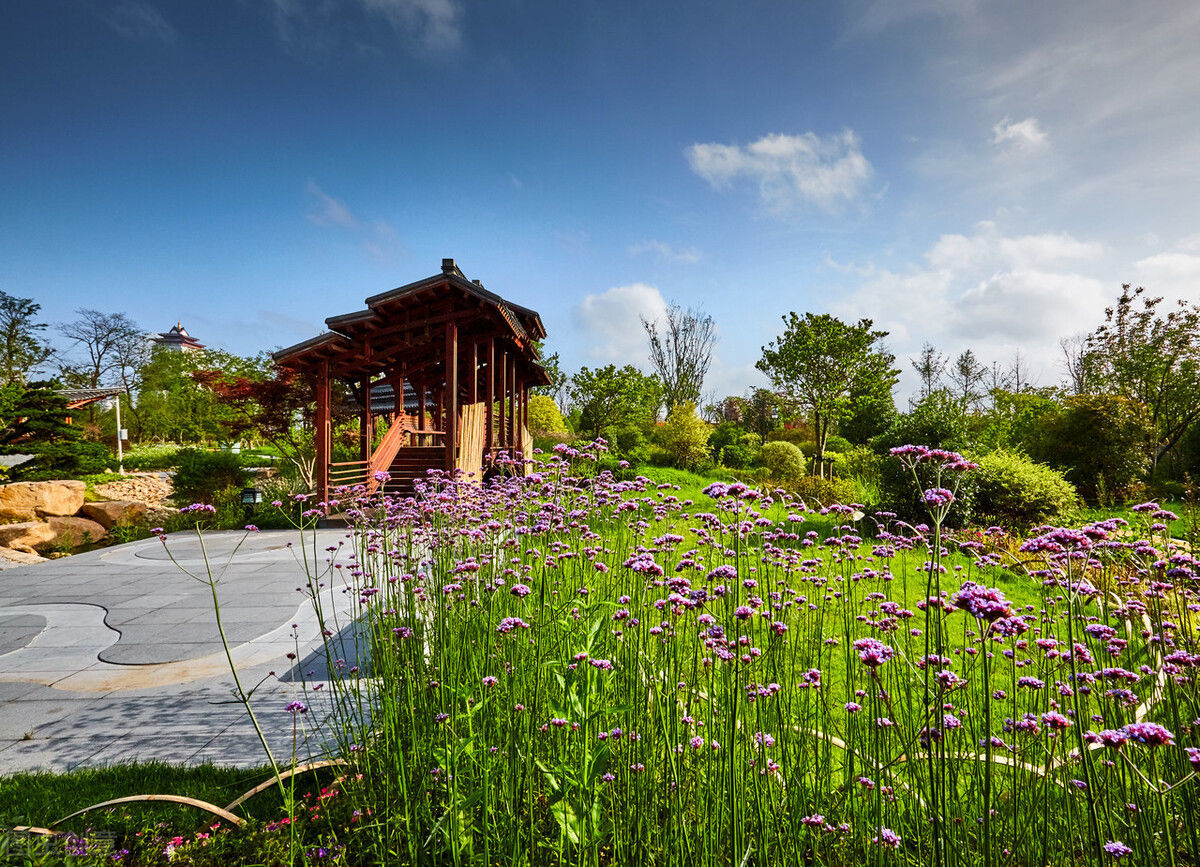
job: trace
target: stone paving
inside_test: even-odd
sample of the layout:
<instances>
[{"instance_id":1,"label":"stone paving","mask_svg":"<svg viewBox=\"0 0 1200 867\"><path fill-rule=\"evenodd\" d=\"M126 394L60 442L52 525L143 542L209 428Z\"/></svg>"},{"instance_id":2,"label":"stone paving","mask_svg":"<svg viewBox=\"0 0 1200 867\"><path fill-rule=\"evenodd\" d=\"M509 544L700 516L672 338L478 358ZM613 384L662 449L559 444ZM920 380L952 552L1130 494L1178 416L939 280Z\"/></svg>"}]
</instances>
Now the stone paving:
<instances>
[{"instance_id":1,"label":"stone paving","mask_svg":"<svg viewBox=\"0 0 1200 867\"><path fill-rule=\"evenodd\" d=\"M344 530L324 530L302 536L294 531L267 531L247 536L240 532L171 537L167 547L152 539L0 572L0 774L104 765L135 759L193 763L203 761L246 766L263 764L266 757L242 706L232 700L233 680L217 627L210 587L203 581L210 563L217 578L222 621L243 686L259 685L252 702L278 758L292 758L293 718L283 707L298 697L311 707L295 735L299 758L320 756L326 748L317 729L328 709L328 690L312 691L312 686L330 679L313 602L297 590L307 586L309 570L327 569L329 557L345 563L350 546ZM321 601L327 628L335 634L336 656L354 666L360 643L348 615L352 598L344 590L338 570L324 574ZM325 549L345 545L334 555Z\"/></svg>"}]
</instances>

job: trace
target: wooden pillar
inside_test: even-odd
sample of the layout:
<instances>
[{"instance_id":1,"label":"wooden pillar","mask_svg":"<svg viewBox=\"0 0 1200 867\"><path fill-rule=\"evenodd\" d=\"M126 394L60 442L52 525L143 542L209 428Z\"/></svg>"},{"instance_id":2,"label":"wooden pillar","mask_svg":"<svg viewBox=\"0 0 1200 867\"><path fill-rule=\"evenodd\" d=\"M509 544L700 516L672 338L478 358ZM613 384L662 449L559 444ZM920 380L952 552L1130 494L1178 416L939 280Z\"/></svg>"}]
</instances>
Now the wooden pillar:
<instances>
[{"instance_id":1,"label":"wooden pillar","mask_svg":"<svg viewBox=\"0 0 1200 867\"><path fill-rule=\"evenodd\" d=\"M470 402L473 404L478 402L479 398L479 368L478 345L477 340L472 340L471 353L472 356L470 380Z\"/></svg>"},{"instance_id":2,"label":"wooden pillar","mask_svg":"<svg viewBox=\"0 0 1200 867\"><path fill-rule=\"evenodd\" d=\"M316 494L319 501L327 501L329 490L329 467L331 451L331 435L329 370L327 361L321 361L318 368L316 383L316 404L315 435L316 457L314 470Z\"/></svg>"},{"instance_id":3,"label":"wooden pillar","mask_svg":"<svg viewBox=\"0 0 1200 867\"><path fill-rule=\"evenodd\" d=\"M446 424L445 428L446 460L446 471L453 471L456 464L457 454L458 400L458 339L456 322L452 321L446 324L446 387L445 402Z\"/></svg>"},{"instance_id":4,"label":"wooden pillar","mask_svg":"<svg viewBox=\"0 0 1200 867\"><path fill-rule=\"evenodd\" d=\"M418 425L418 429L423 430L427 427L426 420L426 389L424 381L414 381L414 387L416 390L418 410L417 409ZM418 435L418 446L423 445L423 437Z\"/></svg>"},{"instance_id":5,"label":"wooden pillar","mask_svg":"<svg viewBox=\"0 0 1200 867\"><path fill-rule=\"evenodd\" d=\"M515 453L520 447L520 439L517 428L517 398L518 390L517 385L516 362L515 353L509 356L510 370L509 377L510 387L509 420L511 450Z\"/></svg>"},{"instance_id":6,"label":"wooden pillar","mask_svg":"<svg viewBox=\"0 0 1200 867\"><path fill-rule=\"evenodd\" d=\"M490 453L495 444L493 427L495 422L495 388L496 382L495 371L496 359L494 338L488 338L488 350L486 400L486 447Z\"/></svg>"},{"instance_id":7,"label":"wooden pillar","mask_svg":"<svg viewBox=\"0 0 1200 867\"><path fill-rule=\"evenodd\" d=\"M499 445L501 449L508 449L510 444L507 431L507 422L508 416L507 407L509 366L508 365L507 351L502 347L500 354L499 363L501 367L501 379L499 395L499 416L498 423Z\"/></svg>"},{"instance_id":8,"label":"wooden pillar","mask_svg":"<svg viewBox=\"0 0 1200 867\"><path fill-rule=\"evenodd\" d=\"M371 388L369 374L363 380L361 391L361 395L363 406L360 412L359 425L360 423L359 440L360 460L367 461L371 459L374 434L374 422L371 410Z\"/></svg>"}]
</instances>

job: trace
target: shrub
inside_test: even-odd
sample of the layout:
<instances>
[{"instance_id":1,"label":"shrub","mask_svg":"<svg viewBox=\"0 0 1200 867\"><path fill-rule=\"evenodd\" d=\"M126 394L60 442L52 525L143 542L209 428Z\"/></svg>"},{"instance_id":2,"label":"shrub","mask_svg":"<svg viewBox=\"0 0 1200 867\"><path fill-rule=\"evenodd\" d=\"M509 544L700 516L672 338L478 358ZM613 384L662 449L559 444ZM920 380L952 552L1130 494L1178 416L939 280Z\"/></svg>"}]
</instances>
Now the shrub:
<instances>
[{"instance_id":1,"label":"shrub","mask_svg":"<svg viewBox=\"0 0 1200 867\"><path fill-rule=\"evenodd\" d=\"M797 424L786 427L776 429L770 432L767 437L767 442L777 441L788 442L798 446L803 443L815 441L812 429L806 424Z\"/></svg>"},{"instance_id":2,"label":"shrub","mask_svg":"<svg viewBox=\"0 0 1200 867\"><path fill-rule=\"evenodd\" d=\"M1143 409L1132 402L1115 395L1081 395L1067 398L1058 409L1041 416L1035 457L1061 470L1089 502L1101 503L1110 498L1120 502L1133 495L1134 484L1146 467L1145 443L1151 438L1151 428Z\"/></svg>"},{"instance_id":3,"label":"shrub","mask_svg":"<svg viewBox=\"0 0 1200 867\"><path fill-rule=\"evenodd\" d=\"M766 443L761 450L760 457L761 463L769 469L773 478L783 482L793 482L804 476L807 462L804 455L798 447L792 443L780 440L773 440Z\"/></svg>"},{"instance_id":4,"label":"shrub","mask_svg":"<svg viewBox=\"0 0 1200 867\"><path fill-rule=\"evenodd\" d=\"M849 504L856 499L857 489L853 483L847 480L823 478L815 476L802 476L791 486L795 493L811 505L817 504L825 506L835 503Z\"/></svg>"},{"instance_id":5,"label":"shrub","mask_svg":"<svg viewBox=\"0 0 1200 867\"><path fill-rule=\"evenodd\" d=\"M709 462L708 443L710 436L709 426L695 415L695 408L693 403L685 403L677 406L671 410L659 432L663 447L667 453L672 466L683 469L695 470Z\"/></svg>"},{"instance_id":6,"label":"shrub","mask_svg":"<svg viewBox=\"0 0 1200 867\"><path fill-rule=\"evenodd\" d=\"M26 454L33 455L32 459L11 468L10 477L13 481L28 481L73 478L104 472L110 464L115 463L112 453L103 444L85 441L59 441L55 442L28 442L3 448L5 454Z\"/></svg>"},{"instance_id":7,"label":"shrub","mask_svg":"<svg viewBox=\"0 0 1200 867\"><path fill-rule=\"evenodd\" d=\"M177 455L185 448L175 443L140 444L125 452L123 462L127 471L145 471L166 470L175 466Z\"/></svg>"},{"instance_id":8,"label":"shrub","mask_svg":"<svg viewBox=\"0 0 1200 867\"><path fill-rule=\"evenodd\" d=\"M975 458L980 468L973 473L977 482L976 511L981 516L993 517L1019 525L1028 526L1058 517L1073 507L1077 498L1075 489L1060 473L1017 452L998 450Z\"/></svg>"},{"instance_id":9,"label":"shrub","mask_svg":"<svg viewBox=\"0 0 1200 867\"><path fill-rule=\"evenodd\" d=\"M213 503L219 492L231 487L241 489L247 485L249 477L238 455L226 451L212 452L195 449L180 450L176 457L177 467L173 476L174 498L180 505L195 502Z\"/></svg>"},{"instance_id":10,"label":"shrub","mask_svg":"<svg viewBox=\"0 0 1200 867\"><path fill-rule=\"evenodd\" d=\"M557 434L567 433L567 428L565 422L553 398L547 395L535 394L529 397L528 406L528 419L530 431L536 435Z\"/></svg>"}]
</instances>

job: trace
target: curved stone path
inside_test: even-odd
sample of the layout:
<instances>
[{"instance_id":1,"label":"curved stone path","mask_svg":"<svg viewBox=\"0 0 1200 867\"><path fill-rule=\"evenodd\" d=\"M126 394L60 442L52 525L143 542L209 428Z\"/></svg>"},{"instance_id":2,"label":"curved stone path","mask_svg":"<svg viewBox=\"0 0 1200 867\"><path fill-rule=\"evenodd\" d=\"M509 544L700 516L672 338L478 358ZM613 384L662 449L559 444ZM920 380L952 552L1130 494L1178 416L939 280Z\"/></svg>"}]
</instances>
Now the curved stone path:
<instances>
[{"instance_id":1,"label":"curved stone path","mask_svg":"<svg viewBox=\"0 0 1200 867\"><path fill-rule=\"evenodd\" d=\"M289 701L302 696L314 711L303 719L309 731L321 720L321 692L304 694L302 685L328 680L317 617L311 601L298 591L308 585L308 570L327 569L330 557L345 563L350 548L345 531L328 530L302 535L294 531L206 534L202 542L190 534L170 538L167 549L155 538L0 572L0 774L39 769L58 770L137 759L258 765L266 758L241 705L231 701L232 678L217 628L210 587L202 579L212 564L223 623L244 686L262 683L252 701L279 758L291 758L293 717L282 709ZM343 659L355 660L354 631L347 617L352 599L334 574L324 576L322 607ZM300 758L321 755L324 746L316 736L303 738Z\"/></svg>"}]
</instances>

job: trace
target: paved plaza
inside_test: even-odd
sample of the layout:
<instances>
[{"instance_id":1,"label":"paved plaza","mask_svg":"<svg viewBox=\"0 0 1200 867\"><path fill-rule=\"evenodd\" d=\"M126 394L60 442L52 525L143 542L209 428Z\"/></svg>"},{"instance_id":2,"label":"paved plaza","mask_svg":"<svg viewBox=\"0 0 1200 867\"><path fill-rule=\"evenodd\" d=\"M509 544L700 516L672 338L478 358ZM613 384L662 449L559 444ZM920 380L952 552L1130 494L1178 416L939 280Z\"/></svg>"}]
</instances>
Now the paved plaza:
<instances>
[{"instance_id":1,"label":"paved plaza","mask_svg":"<svg viewBox=\"0 0 1200 867\"><path fill-rule=\"evenodd\" d=\"M354 666L359 642L348 614L354 600L328 561L348 562L350 542L344 529L301 534L295 531L231 532L173 536L165 546L155 538L0 572L0 774L105 765L134 759L192 763L204 761L249 766L265 763L265 754L241 704L233 701L231 668L220 641L210 587L202 578L216 574L222 624L244 687L260 684L252 703L279 759L290 760L293 744L293 718L284 705L300 698L313 710L300 718L299 757L320 756L326 749L318 730L328 690L311 691L315 684L329 681L317 613L306 592L310 575L322 570L321 609L339 657Z\"/></svg>"}]
</instances>

